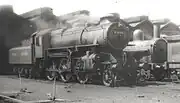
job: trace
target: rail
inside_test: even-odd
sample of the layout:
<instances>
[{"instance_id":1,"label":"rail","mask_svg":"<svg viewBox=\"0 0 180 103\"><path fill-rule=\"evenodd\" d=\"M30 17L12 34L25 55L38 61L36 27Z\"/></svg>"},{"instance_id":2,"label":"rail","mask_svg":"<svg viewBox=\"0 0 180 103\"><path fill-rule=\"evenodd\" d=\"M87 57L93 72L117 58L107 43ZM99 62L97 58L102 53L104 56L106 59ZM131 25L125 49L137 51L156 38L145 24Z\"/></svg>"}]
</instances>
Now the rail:
<instances>
[{"instance_id":1,"label":"rail","mask_svg":"<svg viewBox=\"0 0 180 103\"><path fill-rule=\"evenodd\" d=\"M2 100L7 102L10 103L15 103L13 102L18 103L26 103L24 101L13 98L3 95L0 95L0 102Z\"/></svg>"}]
</instances>

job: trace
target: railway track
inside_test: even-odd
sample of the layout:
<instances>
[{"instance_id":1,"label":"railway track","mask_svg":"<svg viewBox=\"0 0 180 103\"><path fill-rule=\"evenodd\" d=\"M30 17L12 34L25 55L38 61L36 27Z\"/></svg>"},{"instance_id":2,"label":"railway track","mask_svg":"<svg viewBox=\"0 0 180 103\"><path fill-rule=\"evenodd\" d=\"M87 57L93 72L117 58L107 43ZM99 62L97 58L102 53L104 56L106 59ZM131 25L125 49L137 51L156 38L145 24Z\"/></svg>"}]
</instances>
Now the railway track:
<instances>
[{"instance_id":1,"label":"railway track","mask_svg":"<svg viewBox=\"0 0 180 103\"><path fill-rule=\"evenodd\" d=\"M153 101L153 103L159 101L154 101L153 97L154 98L156 98L164 103L171 103L169 102L175 103L179 103L177 102L179 99L178 95L180 92L180 84L178 84L170 82L166 82L148 81L146 85L140 86L130 87L124 86L112 88L107 87L99 85L89 84L85 84L85 85L77 83L62 83L58 81L56 84L57 84L57 97L70 100L71 102L68 103L90 103L94 102L103 103L108 103L114 101L116 101L113 103L126 102L132 102L133 99L134 103L139 103L139 101L148 102ZM49 93L52 92L53 86L53 81L39 80L22 78L22 88L27 88L27 90L32 92L33 93L29 93L21 94L21 100L25 101L46 100ZM0 93L4 92L15 91L19 90L19 79L17 76L11 75L7 75L5 76L0 76Z\"/></svg>"}]
</instances>

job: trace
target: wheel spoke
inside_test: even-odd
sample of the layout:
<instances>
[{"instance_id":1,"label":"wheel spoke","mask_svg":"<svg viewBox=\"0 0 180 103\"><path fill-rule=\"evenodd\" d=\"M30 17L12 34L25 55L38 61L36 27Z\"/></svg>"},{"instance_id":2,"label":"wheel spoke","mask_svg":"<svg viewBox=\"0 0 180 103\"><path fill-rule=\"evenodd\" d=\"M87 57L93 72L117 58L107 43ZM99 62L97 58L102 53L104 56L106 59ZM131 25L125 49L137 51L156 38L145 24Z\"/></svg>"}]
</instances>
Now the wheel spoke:
<instances>
[{"instance_id":1,"label":"wheel spoke","mask_svg":"<svg viewBox=\"0 0 180 103\"><path fill-rule=\"evenodd\" d=\"M54 79L57 74L57 72L53 71L49 71L49 69L54 69L52 70L58 69L55 67L57 67L55 63L53 61L52 64L49 68L47 72L46 70L46 78L51 81L54 80Z\"/></svg>"},{"instance_id":2,"label":"wheel spoke","mask_svg":"<svg viewBox=\"0 0 180 103\"><path fill-rule=\"evenodd\" d=\"M72 78L72 73L68 70L70 70L70 63L68 59L69 58L63 58L62 60L61 58L58 69L60 71L60 75L62 82L66 83L70 81Z\"/></svg>"},{"instance_id":3,"label":"wheel spoke","mask_svg":"<svg viewBox=\"0 0 180 103\"><path fill-rule=\"evenodd\" d=\"M54 81L55 76L55 72L49 71L47 71L46 75L47 79L52 81L53 79Z\"/></svg>"},{"instance_id":4,"label":"wheel spoke","mask_svg":"<svg viewBox=\"0 0 180 103\"><path fill-rule=\"evenodd\" d=\"M113 82L113 78L114 80L113 75L113 74L111 70L105 69L107 70L104 70L103 76L102 80L103 78L103 84L106 86L111 86Z\"/></svg>"},{"instance_id":5,"label":"wheel spoke","mask_svg":"<svg viewBox=\"0 0 180 103\"><path fill-rule=\"evenodd\" d=\"M79 83L84 84L88 82L89 78L87 73L83 72L79 72L78 74L77 72L77 79Z\"/></svg>"},{"instance_id":6,"label":"wheel spoke","mask_svg":"<svg viewBox=\"0 0 180 103\"><path fill-rule=\"evenodd\" d=\"M25 72L25 77L28 78L29 77L28 68L24 68Z\"/></svg>"},{"instance_id":7,"label":"wheel spoke","mask_svg":"<svg viewBox=\"0 0 180 103\"><path fill-rule=\"evenodd\" d=\"M84 84L88 82L89 78L88 73L83 70L85 70L84 65L84 61L83 61L80 59L79 58L76 62L76 66L77 72L76 76L79 83Z\"/></svg>"},{"instance_id":8,"label":"wheel spoke","mask_svg":"<svg viewBox=\"0 0 180 103\"><path fill-rule=\"evenodd\" d=\"M66 83L70 81L72 77L72 73L68 72L64 72L60 74L60 75L62 82Z\"/></svg>"}]
</instances>

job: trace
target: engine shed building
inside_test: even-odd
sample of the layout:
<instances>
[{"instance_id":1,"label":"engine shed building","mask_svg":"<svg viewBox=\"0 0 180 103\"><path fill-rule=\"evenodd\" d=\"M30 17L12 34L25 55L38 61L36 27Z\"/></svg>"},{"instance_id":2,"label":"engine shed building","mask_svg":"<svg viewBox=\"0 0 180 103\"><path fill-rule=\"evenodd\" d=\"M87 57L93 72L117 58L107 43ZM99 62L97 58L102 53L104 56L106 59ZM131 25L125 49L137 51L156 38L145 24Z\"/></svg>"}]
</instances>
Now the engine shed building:
<instances>
[{"instance_id":1,"label":"engine shed building","mask_svg":"<svg viewBox=\"0 0 180 103\"><path fill-rule=\"evenodd\" d=\"M169 22L161 26L161 35L169 36L176 35L180 35L180 30L179 26L172 22Z\"/></svg>"},{"instance_id":2,"label":"engine shed building","mask_svg":"<svg viewBox=\"0 0 180 103\"><path fill-rule=\"evenodd\" d=\"M132 26L136 28L137 29L141 29L144 33L144 39L147 40L152 39L153 35L153 24L148 20L143 20L143 21L136 23L129 24Z\"/></svg>"},{"instance_id":3,"label":"engine shed building","mask_svg":"<svg viewBox=\"0 0 180 103\"><path fill-rule=\"evenodd\" d=\"M135 17L125 18L124 20L130 24L130 25L136 29L141 29L144 33L144 39L147 40L152 39L153 35L153 24L152 23L147 16L139 16Z\"/></svg>"},{"instance_id":4,"label":"engine shed building","mask_svg":"<svg viewBox=\"0 0 180 103\"><path fill-rule=\"evenodd\" d=\"M125 18L124 20L130 24L130 25L136 29L141 29L144 33L144 39L147 40L152 39L153 37L153 25L151 20L148 20L150 19L146 16L139 16L135 17ZM168 36L176 35L180 35L180 30L179 26L172 22L170 22L167 18L166 22L165 20L163 25L161 25L160 30L161 37Z\"/></svg>"}]
</instances>

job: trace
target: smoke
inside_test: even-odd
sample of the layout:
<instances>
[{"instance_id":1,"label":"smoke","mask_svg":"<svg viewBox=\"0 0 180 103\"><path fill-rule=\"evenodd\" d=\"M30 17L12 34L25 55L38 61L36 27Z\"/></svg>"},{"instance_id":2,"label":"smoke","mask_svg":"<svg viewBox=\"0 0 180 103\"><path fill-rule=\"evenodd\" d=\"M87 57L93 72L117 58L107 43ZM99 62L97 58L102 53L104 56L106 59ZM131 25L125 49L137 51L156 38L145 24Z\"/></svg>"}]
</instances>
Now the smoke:
<instances>
[{"instance_id":1,"label":"smoke","mask_svg":"<svg viewBox=\"0 0 180 103\"><path fill-rule=\"evenodd\" d=\"M53 10L52 9L48 7L43 7L45 8L41 8L35 9L31 11L29 11L25 13L21 14L22 17L27 19L33 23L35 26L36 24L36 29L39 30L51 28L56 28L61 25L60 24L60 23L57 17L53 14Z\"/></svg>"},{"instance_id":2,"label":"smoke","mask_svg":"<svg viewBox=\"0 0 180 103\"><path fill-rule=\"evenodd\" d=\"M25 19L18 15L13 12L13 9L11 5L2 5L4 6L0 6L0 49L1 47L0 54L0 67L4 67L1 70L1 72L5 72L9 71L8 67L8 50L13 47L20 45L20 41L27 37L35 31L35 27L33 25L29 20Z\"/></svg>"},{"instance_id":3,"label":"smoke","mask_svg":"<svg viewBox=\"0 0 180 103\"><path fill-rule=\"evenodd\" d=\"M18 15L13 12L13 10L12 6L8 5L3 5L5 6L0 6L0 34L1 38L4 38L4 46L6 46L8 48L13 48L11 47L17 46L19 45L21 40L29 36L29 34L31 34L35 31L35 27L29 20L25 19Z\"/></svg>"},{"instance_id":4,"label":"smoke","mask_svg":"<svg viewBox=\"0 0 180 103\"><path fill-rule=\"evenodd\" d=\"M82 10L78 11L70 13L60 16L59 15L59 20L62 21L63 21L67 24L65 26L69 28L74 27L83 27L87 25L99 25L101 21L102 22L105 19L109 20L109 22L118 22L120 18L119 14L117 13L110 13L101 17L93 17L91 16L89 11L85 10Z\"/></svg>"}]
</instances>

